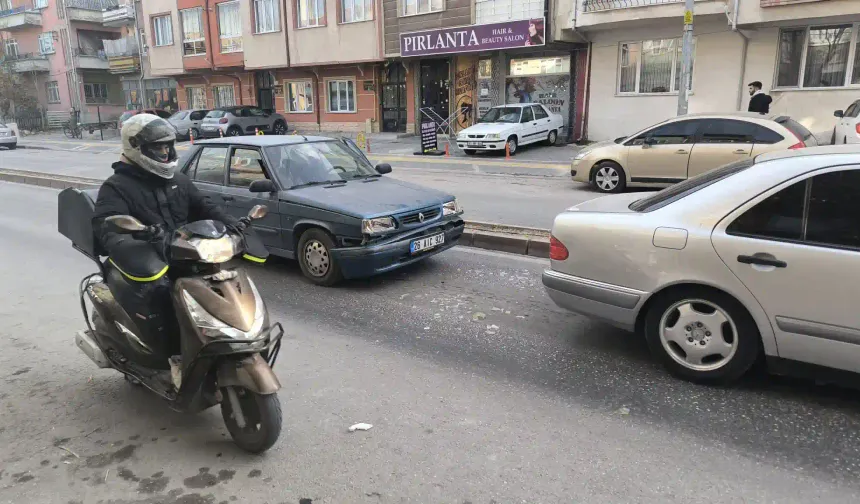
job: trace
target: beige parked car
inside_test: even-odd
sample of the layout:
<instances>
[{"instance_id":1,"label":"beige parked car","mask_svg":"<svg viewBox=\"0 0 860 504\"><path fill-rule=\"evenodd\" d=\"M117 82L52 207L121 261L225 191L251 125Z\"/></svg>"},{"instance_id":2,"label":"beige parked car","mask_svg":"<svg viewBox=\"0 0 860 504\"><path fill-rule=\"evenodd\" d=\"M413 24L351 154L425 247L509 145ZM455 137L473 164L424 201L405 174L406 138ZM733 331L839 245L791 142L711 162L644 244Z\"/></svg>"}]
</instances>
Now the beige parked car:
<instances>
[{"instance_id":1,"label":"beige parked car","mask_svg":"<svg viewBox=\"0 0 860 504\"><path fill-rule=\"evenodd\" d=\"M753 113L732 113L728 114L692 114L668 120L630 136L589 146L578 153L572 162L571 175L575 181L593 184L599 191L606 193L622 192L630 185L663 186L681 181L732 162L774 150L795 149L818 145L815 137L803 126L787 116L769 116Z\"/></svg>"},{"instance_id":2,"label":"beige parked car","mask_svg":"<svg viewBox=\"0 0 860 504\"><path fill-rule=\"evenodd\" d=\"M747 372L762 354L772 372L782 373L826 369L860 374L860 280L860 211L860 145L841 145L770 153L721 167L643 198L641 193L611 195L585 202L555 217L550 246L551 267L543 273L543 283L551 299L561 307L605 321L622 328L644 334L653 353L675 374L694 381L731 382Z\"/></svg>"}]
</instances>

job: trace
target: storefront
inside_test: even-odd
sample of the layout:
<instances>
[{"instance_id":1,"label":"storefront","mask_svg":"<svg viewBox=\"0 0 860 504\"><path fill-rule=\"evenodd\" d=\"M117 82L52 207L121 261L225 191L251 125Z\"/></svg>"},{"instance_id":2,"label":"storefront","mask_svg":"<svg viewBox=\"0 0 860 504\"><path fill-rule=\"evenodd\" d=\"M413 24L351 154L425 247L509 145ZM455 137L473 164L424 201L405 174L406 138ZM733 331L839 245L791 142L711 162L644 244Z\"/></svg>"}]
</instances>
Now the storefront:
<instances>
[{"instance_id":1,"label":"storefront","mask_svg":"<svg viewBox=\"0 0 860 504\"><path fill-rule=\"evenodd\" d=\"M140 87L141 81L137 78L122 80L122 86L126 109L131 110L138 110L146 108L153 108L162 109L173 112L179 109L179 105L177 97L177 84L175 80L171 79L149 79L143 81L143 94Z\"/></svg>"}]
</instances>

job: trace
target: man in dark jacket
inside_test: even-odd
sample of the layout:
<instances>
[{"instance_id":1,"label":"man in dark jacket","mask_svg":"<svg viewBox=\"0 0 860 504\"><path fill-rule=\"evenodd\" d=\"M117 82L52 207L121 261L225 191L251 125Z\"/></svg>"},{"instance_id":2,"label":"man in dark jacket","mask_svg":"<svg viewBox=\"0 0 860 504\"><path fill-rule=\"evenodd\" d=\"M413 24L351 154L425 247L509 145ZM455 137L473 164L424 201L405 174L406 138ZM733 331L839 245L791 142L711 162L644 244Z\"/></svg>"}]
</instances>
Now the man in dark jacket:
<instances>
[{"instance_id":1,"label":"man in dark jacket","mask_svg":"<svg viewBox=\"0 0 860 504\"><path fill-rule=\"evenodd\" d=\"M762 83L759 81L754 81L749 84L749 93L751 97L748 109L749 112L756 112L762 114L769 114L769 107L772 101L771 97L762 91Z\"/></svg>"}]
</instances>

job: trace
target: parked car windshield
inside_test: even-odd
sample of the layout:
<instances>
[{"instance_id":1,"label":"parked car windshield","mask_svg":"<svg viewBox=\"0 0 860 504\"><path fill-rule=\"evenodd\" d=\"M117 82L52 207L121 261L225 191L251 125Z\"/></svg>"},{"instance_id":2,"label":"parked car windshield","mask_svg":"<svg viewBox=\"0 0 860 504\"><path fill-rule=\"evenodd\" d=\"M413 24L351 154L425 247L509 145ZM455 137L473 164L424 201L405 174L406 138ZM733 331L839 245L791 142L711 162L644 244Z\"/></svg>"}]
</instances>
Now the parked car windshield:
<instances>
[{"instance_id":1,"label":"parked car windshield","mask_svg":"<svg viewBox=\"0 0 860 504\"><path fill-rule=\"evenodd\" d=\"M484 123L518 123L520 120L521 107L497 107L496 108L492 108L481 118L479 122Z\"/></svg>"},{"instance_id":2,"label":"parked car windshield","mask_svg":"<svg viewBox=\"0 0 860 504\"><path fill-rule=\"evenodd\" d=\"M637 200L629 205L629 209L638 212L647 212L656 210L696 192L701 189L753 166L755 162L753 158L749 158L729 164L717 169L700 174L662 190L648 197Z\"/></svg>"},{"instance_id":3,"label":"parked car windshield","mask_svg":"<svg viewBox=\"0 0 860 504\"><path fill-rule=\"evenodd\" d=\"M277 172L282 183L286 187L291 188L331 182L338 182L366 178L378 175L369 162L338 141L327 141L270 147L266 148L266 153L271 164Z\"/></svg>"},{"instance_id":4,"label":"parked car windshield","mask_svg":"<svg viewBox=\"0 0 860 504\"><path fill-rule=\"evenodd\" d=\"M220 118L225 116L226 115L226 111L222 110L212 110L205 116L208 118Z\"/></svg>"}]
</instances>

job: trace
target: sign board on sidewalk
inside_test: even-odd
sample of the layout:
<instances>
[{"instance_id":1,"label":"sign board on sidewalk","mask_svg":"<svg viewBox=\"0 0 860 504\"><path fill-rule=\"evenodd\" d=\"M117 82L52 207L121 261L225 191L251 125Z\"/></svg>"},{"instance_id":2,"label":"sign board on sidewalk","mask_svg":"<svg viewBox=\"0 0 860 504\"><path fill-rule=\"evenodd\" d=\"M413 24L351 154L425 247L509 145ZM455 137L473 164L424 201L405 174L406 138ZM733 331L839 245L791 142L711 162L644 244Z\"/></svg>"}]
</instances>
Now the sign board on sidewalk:
<instances>
[{"instance_id":1,"label":"sign board on sidewalk","mask_svg":"<svg viewBox=\"0 0 860 504\"><path fill-rule=\"evenodd\" d=\"M436 124L431 121L423 121L421 124L421 144L422 152L434 151L438 149L436 130Z\"/></svg>"}]
</instances>

